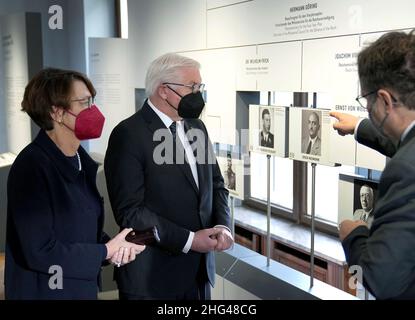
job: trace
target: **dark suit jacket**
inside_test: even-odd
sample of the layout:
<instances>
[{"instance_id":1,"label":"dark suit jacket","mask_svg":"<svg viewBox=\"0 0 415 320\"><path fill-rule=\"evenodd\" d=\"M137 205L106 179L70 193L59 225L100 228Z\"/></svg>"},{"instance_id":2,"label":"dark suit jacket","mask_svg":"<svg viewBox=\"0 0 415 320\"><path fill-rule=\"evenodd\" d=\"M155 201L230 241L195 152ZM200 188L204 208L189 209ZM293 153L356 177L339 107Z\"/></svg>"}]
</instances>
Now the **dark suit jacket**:
<instances>
[{"instance_id":1,"label":"dark suit jacket","mask_svg":"<svg viewBox=\"0 0 415 320\"><path fill-rule=\"evenodd\" d=\"M271 148L274 148L274 136L273 134L269 132L268 135L267 140L265 140L263 131L261 131L260 134L260 146Z\"/></svg>"},{"instance_id":2,"label":"dark suit jacket","mask_svg":"<svg viewBox=\"0 0 415 320\"><path fill-rule=\"evenodd\" d=\"M116 221L122 227L130 227L140 230L156 225L159 230L161 241L158 246L149 246L131 263L116 270L115 275L120 291L141 296L164 297L186 292L195 280L199 265L202 263L212 285L214 284L215 270L215 262L214 253L203 254L191 251L186 254L182 253L190 232L212 227L218 224L230 226L229 209L227 204L228 192L224 186L224 182L215 158L214 164L197 165L200 191L196 187L189 164L157 164L153 159L153 153L160 142L153 140L153 134L159 129L163 129L168 136L169 131L151 107L145 102L143 108L135 114L118 125L111 134L104 164L109 194ZM206 136L203 141L204 149L213 152L204 124L199 120L186 120L185 124L188 128L201 129Z\"/></svg>"},{"instance_id":3,"label":"dark suit jacket","mask_svg":"<svg viewBox=\"0 0 415 320\"><path fill-rule=\"evenodd\" d=\"M97 165L80 146L79 150L84 172L80 172L75 168L42 129L35 140L18 155L10 171L8 182L8 207L5 274L5 289L6 299L96 299L97 295L99 273L107 252L104 243L109 238L102 233L103 219L102 201L95 186ZM95 195L100 212L93 211L82 205L85 201L76 179L84 179ZM52 275L48 272L52 265L61 266L63 273L63 290L51 290L48 285Z\"/></svg>"},{"instance_id":4,"label":"dark suit jacket","mask_svg":"<svg viewBox=\"0 0 415 320\"><path fill-rule=\"evenodd\" d=\"M349 265L358 265L362 266L364 284L377 299L415 299L415 293L415 206L415 128L412 129L397 149L391 141L381 136L371 124L369 120L364 120L358 127L357 135L358 141L379 151L392 158L387 164L380 179L378 191L378 199L374 208L374 219L370 230L365 227L357 227L343 242L343 246L346 256Z\"/></svg>"}]
</instances>

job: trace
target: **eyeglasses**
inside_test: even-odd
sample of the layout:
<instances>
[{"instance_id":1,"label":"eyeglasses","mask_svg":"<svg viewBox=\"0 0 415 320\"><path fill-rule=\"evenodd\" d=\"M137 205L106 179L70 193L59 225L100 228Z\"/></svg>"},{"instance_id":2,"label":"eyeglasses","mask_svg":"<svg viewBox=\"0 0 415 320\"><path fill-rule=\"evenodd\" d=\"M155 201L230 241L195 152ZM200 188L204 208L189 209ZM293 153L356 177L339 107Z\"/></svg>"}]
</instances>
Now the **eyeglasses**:
<instances>
[{"instance_id":1,"label":"eyeglasses","mask_svg":"<svg viewBox=\"0 0 415 320\"><path fill-rule=\"evenodd\" d=\"M85 108L91 108L95 101L95 97L90 97L92 96L84 98L69 100L72 102L80 102L81 106Z\"/></svg>"},{"instance_id":2,"label":"eyeglasses","mask_svg":"<svg viewBox=\"0 0 415 320\"><path fill-rule=\"evenodd\" d=\"M374 90L364 95L357 96L355 100L357 101L362 108L367 110L367 99L366 97L373 94L378 92L379 89ZM394 105L398 103L398 100L389 92L390 95Z\"/></svg>"},{"instance_id":3,"label":"eyeglasses","mask_svg":"<svg viewBox=\"0 0 415 320\"><path fill-rule=\"evenodd\" d=\"M195 83L192 85L181 84L177 83L172 83L166 82L162 84L165 85L171 85L182 86L190 88L192 91L192 93L196 93L199 92L203 93L204 91L205 84L201 83L199 84Z\"/></svg>"},{"instance_id":4,"label":"eyeglasses","mask_svg":"<svg viewBox=\"0 0 415 320\"><path fill-rule=\"evenodd\" d=\"M357 96L355 100L356 100L363 109L367 109L367 99L366 97L375 93L377 93L378 89L375 90L370 92L366 94Z\"/></svg>"}]
</instances>

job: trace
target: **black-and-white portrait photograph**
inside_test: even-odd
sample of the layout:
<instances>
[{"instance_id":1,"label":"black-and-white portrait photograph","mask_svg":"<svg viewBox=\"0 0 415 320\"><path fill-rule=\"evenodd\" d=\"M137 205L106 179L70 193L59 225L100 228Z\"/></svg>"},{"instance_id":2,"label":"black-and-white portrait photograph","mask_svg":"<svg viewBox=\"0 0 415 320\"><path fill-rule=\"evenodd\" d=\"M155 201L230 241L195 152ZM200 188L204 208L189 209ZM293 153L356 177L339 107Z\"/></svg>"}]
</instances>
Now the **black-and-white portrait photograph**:
<instances>
[{"instance_id":1,"label":"black-and-white portrait photograph","mask_svg":"<svg viewBox=\"0 0 415 320\"><path fill-rule=\"evenodd\" d=\"M268 108L260 107L259 110L259 118L260 116L259 123L260 132L259 137L259 144L261 147L274 148L274 133L273 135L274 129L273 131L274 122L272 109Z\"/></svg>"},{"instance_id":2,"label":"black-and-white portrait photograph","mask_svg":"<svg viewBox=\"0 0 415 320\"><path fill-rule=\"evenodd\" d=\"M225 168L223 168L223 172L225 187L230 190L236 190L236 174L232 166L232 159L231 154L228 154L227 156L227 160L225 166Z\"/></svg>"},{"instance_id":3,"label":"black-and-white portrait photograph","mask_svg":"<svg viewBox=\"0 0 415 320\"><path fill-rule=\"evenodd\" d=\"M370 228L373 221L373 210L376 202L377 184L375 183L364 180L356 179L354 181L354 195L353 216L353 220L361 220L367 223Z\"/></svg>"},{"instance_id":4,"label":"black-and-white portrait photograph","mask_svg":"<svg viewBox=\"0 0 415 320\"><path fill-rule=\"evenodd\" d=\"M302 137L301 152L304 154L308 154L317 156L321 156L321 147L322 143L321 138L322 134L321 129L322 128L321 124L322 116L321 111L313 110L302 110Z\"/></svg>"}]
</instances>

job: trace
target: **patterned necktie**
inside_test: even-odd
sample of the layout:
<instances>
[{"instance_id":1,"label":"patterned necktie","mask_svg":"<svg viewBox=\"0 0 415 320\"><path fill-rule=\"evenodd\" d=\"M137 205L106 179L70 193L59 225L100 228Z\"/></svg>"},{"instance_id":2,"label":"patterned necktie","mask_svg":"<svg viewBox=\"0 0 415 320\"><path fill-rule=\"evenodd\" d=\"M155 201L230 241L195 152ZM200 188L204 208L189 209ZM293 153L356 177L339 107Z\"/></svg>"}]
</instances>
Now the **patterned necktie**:
<instances>
[{"instance_id":1,"label":"patterned necktie","mask_svg":"<svg viewBox=\"0 0 415 320\"><path fill-rule=\"evenodd\" d=\"M177 153L176 155L177 149L176 141L177 133L177 126L176 122L173 122L169 127L170 130L172 134L173 138L173 163L177 162L176 161L176 159Z\"/></svg>"},{"instance_id":2,"label":"patterned necktie","mask_svg":"<svg viewBox=\"0 0 415 320\"><path fill-rule=\"evenodd\" d=\"M175 143L177 131L177 127L176 122L173 122L170 126L169 128L173 136L173 140Z\"/></svg>"},{"instance_id":3,"label":"patterned necktie","mask_svg":"<svg viewBox=\"0 0 415 320\"><path fill-rule=\"evenodd\" d=\"M312 143L310 140L306 153L309 154L310 154L311 150Z\"/></svg>"}]
</instances>

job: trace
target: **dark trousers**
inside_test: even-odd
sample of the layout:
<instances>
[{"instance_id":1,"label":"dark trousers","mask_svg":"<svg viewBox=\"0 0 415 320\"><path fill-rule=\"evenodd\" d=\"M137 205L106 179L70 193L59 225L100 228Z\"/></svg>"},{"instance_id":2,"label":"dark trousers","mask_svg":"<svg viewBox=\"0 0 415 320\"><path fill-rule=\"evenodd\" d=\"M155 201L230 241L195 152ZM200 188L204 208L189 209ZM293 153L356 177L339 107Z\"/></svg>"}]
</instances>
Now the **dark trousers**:
<instances>
[{"instance_id":1,"label":"dark trousers","mask_svg":"<svg viewBox=\"0 0 415 320\"><path fill-rule=\"evenodd\" d=\"M157 297L147 296L143 296L124 292L120 290L119 293L119 299L122 300L211 300L211 287L207 276L205 267L205 263L201 262L199 268L196 278L192 286L188 290L183 293L178 294L174 295L162 295Z\"/></svg>"}]
</instances>

